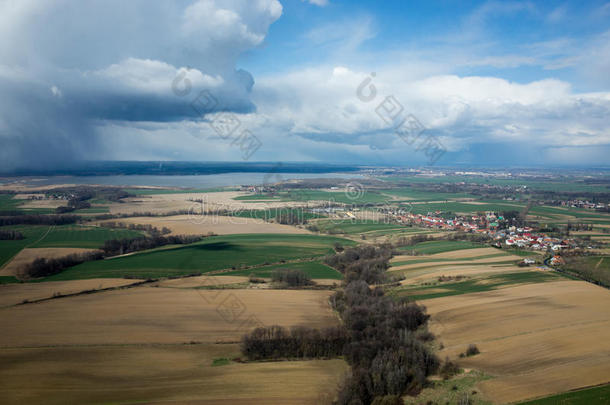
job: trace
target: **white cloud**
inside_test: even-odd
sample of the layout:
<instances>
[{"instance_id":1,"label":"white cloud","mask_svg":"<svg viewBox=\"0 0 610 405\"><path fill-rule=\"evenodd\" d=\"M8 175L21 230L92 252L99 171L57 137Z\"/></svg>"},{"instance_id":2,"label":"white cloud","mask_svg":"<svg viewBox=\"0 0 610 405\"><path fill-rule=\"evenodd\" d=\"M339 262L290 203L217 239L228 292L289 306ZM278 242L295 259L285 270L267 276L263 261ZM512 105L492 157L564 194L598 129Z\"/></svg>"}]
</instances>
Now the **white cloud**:
<instances>
[{"instance_id":1,"label":"white cloud","mask_svg":"<svg viewBox=\"0 0 610 405\"><path fill-rule=\"evenodd\" d=\"M475 144L502 144L526 149L537 148L542 151L551 147L597 145L610 144L610 134L606 118L610 113L610 93L576 94L566 82L550 79L521 84L493 77L461 77L453 75L434 76L413 81L396 71L378 71L372 82L377 91L377 97L372 102L362 102L356 95L357 87L369 74L340 66L319 68L293 72L285 75L260 78L253 94L254 100L258 107L257 114L266 117L265 126L260 131L283 133L328 145L372 147L390 159L396 152L392 148L408 149L393 133L392 127L384 122L374 111L386 96L393 95L404 108L404 112L414 114L432 134L439 136L451 151L467 150Z\"/></svg>"},{"instance_id":2,"label":"white cloud","mask_svg":"<svg viewBox=\"0 0 610 405\"><path fill-rule=\"evenodd\" d=\"M305 2L322 7L326 6L329 4L329 0L300 0L304 2Z\"/></svg>"}]
</instances>

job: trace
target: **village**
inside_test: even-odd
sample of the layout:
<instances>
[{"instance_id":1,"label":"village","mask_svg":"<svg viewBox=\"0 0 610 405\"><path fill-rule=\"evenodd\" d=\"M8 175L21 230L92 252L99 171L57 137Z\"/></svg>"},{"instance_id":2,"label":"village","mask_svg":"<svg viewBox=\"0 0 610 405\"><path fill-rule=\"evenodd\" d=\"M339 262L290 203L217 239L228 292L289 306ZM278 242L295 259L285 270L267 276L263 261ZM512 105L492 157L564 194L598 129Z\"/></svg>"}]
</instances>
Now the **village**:
<instances>
[{"instance_id":1,"label":"village","mask_svg":"<svg viewBox=\"0 0 610 405\"><path fill-rule=\"evenodd\" d=\"M401 223L449 231L458 231L472 233L485 236L494 241L493 245L500 248L503 246L521 248L540 251L557 252L578 247L578 245L574 239L563 239L536 232L532 227L525 227L507 226L504 217L494 212L486 212L482 214L459 216L450 219L442 217L442 212L438 211L424 215L419 214L395 212L395 219Z\"/></svg>"}]
</instances>

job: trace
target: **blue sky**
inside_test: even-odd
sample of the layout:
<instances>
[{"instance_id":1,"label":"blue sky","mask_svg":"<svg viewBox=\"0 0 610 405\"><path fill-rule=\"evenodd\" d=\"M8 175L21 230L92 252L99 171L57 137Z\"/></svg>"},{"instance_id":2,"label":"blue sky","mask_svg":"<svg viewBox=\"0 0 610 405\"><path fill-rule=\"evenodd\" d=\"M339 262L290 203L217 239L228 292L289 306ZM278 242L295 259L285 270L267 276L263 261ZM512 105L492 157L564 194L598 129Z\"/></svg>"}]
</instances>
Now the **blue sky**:
<instances>
[{"instance_id":1,"label":"blue sky","mask_svg":"<svg viewBox=\"0 0 610 405\"><path fill-rule=\"evenodd\" d=\"M329 1L322 7L299 0L283 1L283 16L270 26L266 41L261 47L245 53L237 62L256 75L264 75L332 62L365 66L391 64L383 55L412 52L440 62L447 59L446 50L452 47L457 55L462 48L464 58L507 58L507 66L471 66L449 63L445 72L460 75L490 75L521 83L525 83L550 77L570 81L576 91L591 91L608 90L610 82L588 82L586 77L581 77L573 64L561 68L563 59L569 59L576 48L593 41L610 29L610 1L487 2L483 1L411 1L389 0L385 1L339 0ZM336 50L359 34L361 39L350 53L337 55ZM310 34L328 29L334 36L313 41ZM525 61L528 57L536 60Z\"/></svg>"},{"instance_id":2,"label":"blue sky","mask_svg":"<svg viewBox=\"0 0 610 405\"><path fill-rule=\"evenodd\" d=\"M0 154L3 168L52 166L80 159L143 160L311 161L395 165L430 165L427 146L433 141L443 152L435 164L564 165L605 165L610 147L610 1L456 1L240 0L130 0L91 0L85 3L74 0L0 0L0 139L4 145ZM396 127L406 117L418 123L417 142L398 136ZM390 99L400 108L402 114L389 124L378 112ZM367 77L377 93L372 101L362 101L356 91Z\"/></svg>"}]
</instances>

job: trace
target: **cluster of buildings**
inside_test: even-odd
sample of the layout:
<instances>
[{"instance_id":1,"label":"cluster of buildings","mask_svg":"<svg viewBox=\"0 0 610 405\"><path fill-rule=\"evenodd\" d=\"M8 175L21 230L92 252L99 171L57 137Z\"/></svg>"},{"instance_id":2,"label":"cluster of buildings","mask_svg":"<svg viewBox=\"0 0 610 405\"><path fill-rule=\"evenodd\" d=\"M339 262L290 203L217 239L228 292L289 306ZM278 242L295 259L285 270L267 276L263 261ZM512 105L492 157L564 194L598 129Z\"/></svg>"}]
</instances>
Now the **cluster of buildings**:
<instances>
[{"instance_id":1,"label":"cluster of buildings","mask_svg":"<svg viewBox=\"0 0 610 405\"><path fill-rule=\"evenodd\" d=\"M542 251L551 250L555 252L576 247L575 241L571 239L561 239L534 232L532 227L518 227L512 226L504 227L504 218L492 212L486 212L485 214L464 216L448 219L441 216L439 211L425 215L409 213L397 214L396 219L402 223L448 231L460 231L484 235L495 241L494 245L501 248L503 244L510 247L516 247Z\"/></svg>"},{"instance_id":2,"label":"cluster of buildings","mask_svg":"<svg viewBox=\"0 0 610 405\"><path fill-rule=\"evenodd\" d=\"M599 203L591 202L587 200L561 200L557 201L550 202L560 206L567 207L578 208L593 209L604 210L610 208L610 204L606 203Z\"/></svg>"},{"instance_id":3,"label":"cluster of buildings","mask_svg":"<svg viewBox=\"0 0 610 405\"><path fill-rule=\"evenodd\" d=\"M457 216L453 218L442 218L440 210L426 215L409 213L396 213L395 218L402 223L444 230L471 232L482 234L487 234L498 229L500 222L504 220L503 216L499 216L492 212L488 212L484 214L480 215Z\"/></svg>"},{"instance_id":4,"label":"cluster of buildings","mask_svg":"<svg viewBox=\"0 0 610 405\"><path fill-rule=\"evenodd\" d=\"M519 228L514 231L507 232L502 235L503 231L496 234L496 239L504 239L505 246L512 246L544 251L549 250L556 252L577 247L573 239L562 239L550 237L543 234L532 233L531 228Z\"/></svg>"},{"instance_id":5,"label":"cluster of buildings","mask_svg":"<svg viewBox=\"0 0 610 405\"><path fill-rule=\"evenodd\" d=\"M276 192L276 187L272 185L241 185L239 189L239 191L243 191L256 194L268 193L272 193Z\"/></svg>"}]
</instances>

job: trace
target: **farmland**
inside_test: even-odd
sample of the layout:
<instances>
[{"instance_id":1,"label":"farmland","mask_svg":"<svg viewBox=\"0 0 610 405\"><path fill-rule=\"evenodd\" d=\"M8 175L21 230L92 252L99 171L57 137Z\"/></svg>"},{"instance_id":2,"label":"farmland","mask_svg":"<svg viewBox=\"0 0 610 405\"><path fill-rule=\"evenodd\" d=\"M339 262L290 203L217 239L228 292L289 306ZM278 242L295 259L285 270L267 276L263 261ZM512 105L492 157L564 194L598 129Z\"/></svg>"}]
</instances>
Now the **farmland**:
<instances>
[{"instance_id":1,"label":"farmland","mask_svg":"<svg viewBox=\"0 0 610 405\"><path fill-rule=\"evenodd\" d=\"M112 346L0 349L0 394L5 404L43 403L48 404L84 403L88 404L145 403L173 404L180 403L279 405L295 405L314 404L327 393L334 391L341 375L348 370L344 361L339 360L286 361L282 362L241 364L233 362L223 366L213 366L214 359L225 358L231 359L240 354L238 345L197 344L193 345L158 345Z\"/></svg>"},{"instance_id":2,"label":"farmland","mask_svg":"<svg viewBox=\"0 0 610 405\"><path fill-rule=\"evenodd\" d=\"M243 216L190 215L181 215L157 217L139 217L121 218L118 222L128 224L150 225L161 229L165 227L171 230L171 234L178 235L205 235L209 233L220 235L243 233L251 234L254 233L280 233L284 234L309 233L306 229L299 228L291 226L266 222L262 219L245 217L245 213ZM100 225L104 225L107 221L100 221Z\"/></svg>"},{"instance_id":3,"label":"farmland","mask_svg":"<svg viewBox=\"0 0 610 405\"><path fill-rule=\"evenodd\" d=\"M332 292L322 291L260 290L250 289L223 291L198 289L194 287L185 289L146 286L52 300L44 303L24 305L0 309L5 329L0 341L0 347L35 347L51 345L154 344L181 344L191 342L237 342L245 331L260 324L275 324L287 326L302 325L321 327L335 324L338 320L326 302ZM234 310L230 310L234 304L239 306ZM117 308L130 308L126 312Z\"/></svg>"},{"instance_id":4,"label":"farmland","mask_svg":"<svg viewBox=\"0 0 610 405\"><path fill-rule=\"evenodd\" d=\"M2 227L7 230L22 232L24 239L18 240L6 240L0 242L0 267L6 263L24 248L34 243L44 236L51 228L47 226L13 226L9 227Z\"/></svg>"},{"instance_id":5,"label":"farmland","mask_svg":"<svg viewBox=\"0 0 610 405\"><path fill-rule=\"evenodd\" d=\"M588 280L598 283L603 286L610 287L610 257L606 256L586 256L582 257L571 257L567 258L566 265L563 266L565 271Z\"/></svg>"},{"instance_id":6,"label":"farmland","mask_svg":"<svg viewBox=\"0 0 610 405\"><path fill-rule=\"evenodd\" d=\"M610 368L601 360L610 355L608 328L610 317L607 290L574 279L571 275L610 275L603 249L594 255L569 258L565 274L542 266L545 254L522 249L498 249L470 235L402 223L386 214L395 208L417 213L441 211L445 215L491 211L522 211L527 202L480 199L470 193L427 191L408 186L394 187L377 185L352 199L343 190L317 189L256 194L230 189L129 189L131 196L118 201L91 199L92 207L74 213L88 217L68 226L13 225L2 228L22 232L25 239L0 241L0 255L5 264L0 273L0 316L5 327L0 343L0 393L7 403L137 403L155 401L162 403L206 403L313 404L333 395L348 366L342 358L275 362L243 361L239 343L243 334L261 325L304 326L324 328L341 322L328 303L333 292L341 288L343 274L324 263L324 257L345 247L393 242L386 292L392 298L414 300L426 306L431 317L429 328L436 338L427 343L441 360L447 356L465 370L445 381L434 377L418 397L404 397L405 404L459 402L465 393L473 396L473 405L533 400L544 405L552 394L565 401L592 401L607 394L604 387L578 390L610 381ZM187 244L170 244L79 264L45 278L19 282L17 269L38 257L52 258L99 248L108 240L145 236L146 232L126 229L133 224L169 229L169 235L204 235L202 240ZM573 221L594 223L594 227L571 233L604 242L607 214L580 209L533 205L527 216L554 225ZM279 269L299 270L317 283L297 290L268 281L272 274ZM334 211L306 208L328 199L347 205ZM305 220L294 225L278 224L278 212ZM358 208L350 204L392 204L392 209ZM459 357L472 342L482 353L468 357ZM23 208L19 201L5 198L2 205ZM525 257L538 263L526 268L517 265ZM217 210L224 215L210 215L202 209ZM115 218L92 216L109 211Z\"/></svg>"},{"instance_id":7,"label":"farmland","mask_svg":"<svg viewBox=\"0 0 610 405\"><path fill-rule=\"evenodd\" d=\"M349 195L343 191L327 191L304 189L302 190L296 190L292 192L281 192L275 195L251 195L235 197L234 199L238 201L276 201L280 202L303 201L313 201L334 202L348 204L372 204L383 203L392 198L376 191L367 191L353 196Z\"/></svg>"},{"instance_id":8,"label":"farmland","mask_svg":"<svg viewBox=\"0 0 610 405\"><path fill-rule=\"evenodd\" d=\"M48 233L40 240L28 246L34 248L68 247L81 248L100 248L106 240L114 239L133 238L142 236L141 232L123 229L115 229L87 226L79 226L65 225L52 227Z\"/></svg>"},{"instance_id":9,"label":"farmland","mask_svg":"<svg viewBox=\"0 0 610 405\"><path fill-rule=\"evenodd\" d=\"M31 225L20 225L16 226L6 226L2 228L5 230L18 231L24 235L24 239L18 240L8 240L0 242L0 266L4 266L21 251L26 248L86 248L93 249L100 248L106 240L111 239L131 238L139 236L143 236L141 232L119 229L112 229L88 226L77 226L71 225L53 226ZM34 254L31 260L42 256ZM4 274L6 269L1 269L0 274ZM65 254L74 253L68 250ZM26 264L23 261L19 264ZM9 273L13 274L13 270Z\"/></svg>"},{"instance_id":10,"label":"farmland","mask_svg":"<svg viewBox=\"0 0 610 405\"><path fill-rule=\"evenodd\" d=\"M610 405L610 0L351 1L347 0L0 0L0 349L0 405Z\"/></svg>"},{"instance_id":11,"label":"farmland","mask_svg":"<svg viewBox=\"0 0 610 405\"><path fill-rule=\"evenodd\" d=\"M455 251L460 251L466 249L473 249L480 248L484 245L465 241L430 241L428 242L422 242L417 244L413 246L407 246L399 248L399 250L410 251L414 251L423 254L432 254L448 252Z\"/></svg>"},{"instance_id":12,"label":"farmland","mask_svg":"<svg viewBox=\"0 0 610 405\"><path fill-rule=\"evenodd\" d=\"M380 221L364 220L317 220L315 225L321 232L335 234L365 234L373 236L378 236L392 233L427 233L419 229L408 228L402 225L393 223L385 223Z\"/></svg>"},{"instance_id":13,"label":"farmland","mask_svg":"<svg viewBox=\"0 0 610 405\"><path fill-rule=\"evenodd\" d=\"M239 346L233 343L249 328L262 324L323 326L338 322L326 302L330 293L322 291L283 291L243 290L227 292L205 291L195 289L140 287L53 300L38 304L0 309L0 315L8 333L0 337L0 391L4 403L59 403L73 402L102 403L156 401L229 400L233 403L315 403L318 397L335 387L346 366L342 360L320 360L272 363L237 363L230 360L240 356ZM240 311L228 311L232 302L239 303ZM214 366L215 359L230 359L221 366Z\"/></svg>"},{"instance_id":14,"label":"farmland","mask_svg":"<svg viewBox=\"0 0 610 405\"><path fill-rule=\"evenodd\" d=\"M478 383L479 389L494 402L503 403L548 395L593 384L604 383L610 378L610 369L604 358L610 354L607 324L610 320L609 306L610 300L606 290L581 281L555 281L548 280L537 280L533 283L509 285L489 291L464 291L464 294L424 300L432 316L432 331L438 334L445 347L440 354L454 357L470 343L475 343L481 351L480 355L460 360L462 367L478 369L495 377Z\"/></svg>"},{"instance_id":15,"label":"farmland","mask_svg":"<svg viewBox=\"0 0 610 405\"><path fill-rule=\"evenodd\" d=\"M96 249L76 248L25 248L20 251L7 263L0 270L0 275L6 275L22 277L25 266L37 259L54 259L73 254L80 254L97 251Z\"/></svg>"},{"instance_id":16,"label":"farmland","mask_svg":"<svg viewBox=\"0 0 610 405\"><path fill-rule=\"evenodd\" d=\"M484 280L470 280L452 283L444 283L440 285L434 285L430 286L405 288L397 291L400 294L406 295L410 298L416 300L422 300L488 291L490 291L509 286L521 284L542 283L550 281L561 280L562 277L551 273L535 272L518 272L510 273L505 271L500 274L495 274L487 275Z\"/></svg>"},{"instance_id":17,"label":"farmland","mask_svg":"<svg viewBox=\"0 0 610 405\"><path fill-rule=\"evenodd\" d=\"M253 275L257 277L269 278L274 270L281 269L290 269L299 270L303 272L313 279L330 279L341 280L342 276L338 271L318 261L307 261L305 262L299 262L265 266L257 267L250 270L242 270L223 272L222 275L246 276Z\"/></svg>"},{"instance_id":18,"label":"farmland","mask_svg":"<svg viewBox=\"0 0 610 405\"><path fill-rule=\"evenodd\" d=\"M521 403L518 405L578 405L582 404L593 405L601 405L610 403L610 385L604 385L596 387L589 388L552 396L531 401Z\"/></svg>"},{"instance_id":19,"label":"farmland","mask_svg":"<svg viewBox=\"0 0 610 405\"><path fill-rule=\"evenodd\" d=\"M279 262L283 260L293 260L303 258L319 257L332 251L332 247L336 243L347 245L354 244L348 240L327 236L299 235L256 234L254 235L232 235L208 237L201 242L184 246L166 247L155 250L105 260L88 262L71 268L55 276L51 276L48 280L61 280L95 278L112 278L128 276L139 278L152 278L182 275L198 272L206 272Z\"/></svg>"},{"instance_id":20,"label":"farmland","mask_svg":"<svg viewBox=\"0 0 610 405\"><path fill-rule=\"evenodd\" d=\"M477 184L484 184L506 186L525 186L539 190L558 191L595 192L603 191L604 186L592 184L586 184L582 182L575 181L555 180L545 180L545 181L525 179L497 178L458 175L447 175L439 177L403 176L383 177L384 180L392 182L423 183L447 183L452 184L465 182Z\"/></svg>"},{"instance_id":21,"label":"farmland","mask_svg":"<svg viewBox=\"0 0 610 405\"><path fill-rule=\"evenodd\" d=\"M467 371L445 382L436 382L421 393L421 401L443 401L449 398L458 399L477 391L472 398L474 404L508 403L555 394L570 390L607 382L610 378L610 370L603 358L610 355L609 337L607 325L610 320L610 297L605 289L580 281L575 281L557 272L535 268L520 268L515 265L521 258L507 251L457 241L427 241L407 248L420 254L416 256L395 256L391 261L390 274L400 274L404 279L391 292L396 297L408 297L426 305L431 316L431 329L442 346L437 355L450 357ZM557 398L572 403L588 403L585 399L605 395L603 389L598 393L594 388L590 396L587 392L562 394ZM476 344L481 354L463 358L459 356L469 344ZM594 256L582 258L590 264L599 264L600 272L605 262ZM551 399L540 399L540 404L551 403ZM538 255L530 253L529 257L536 259Z\"/></svg>"}]
</instances>

